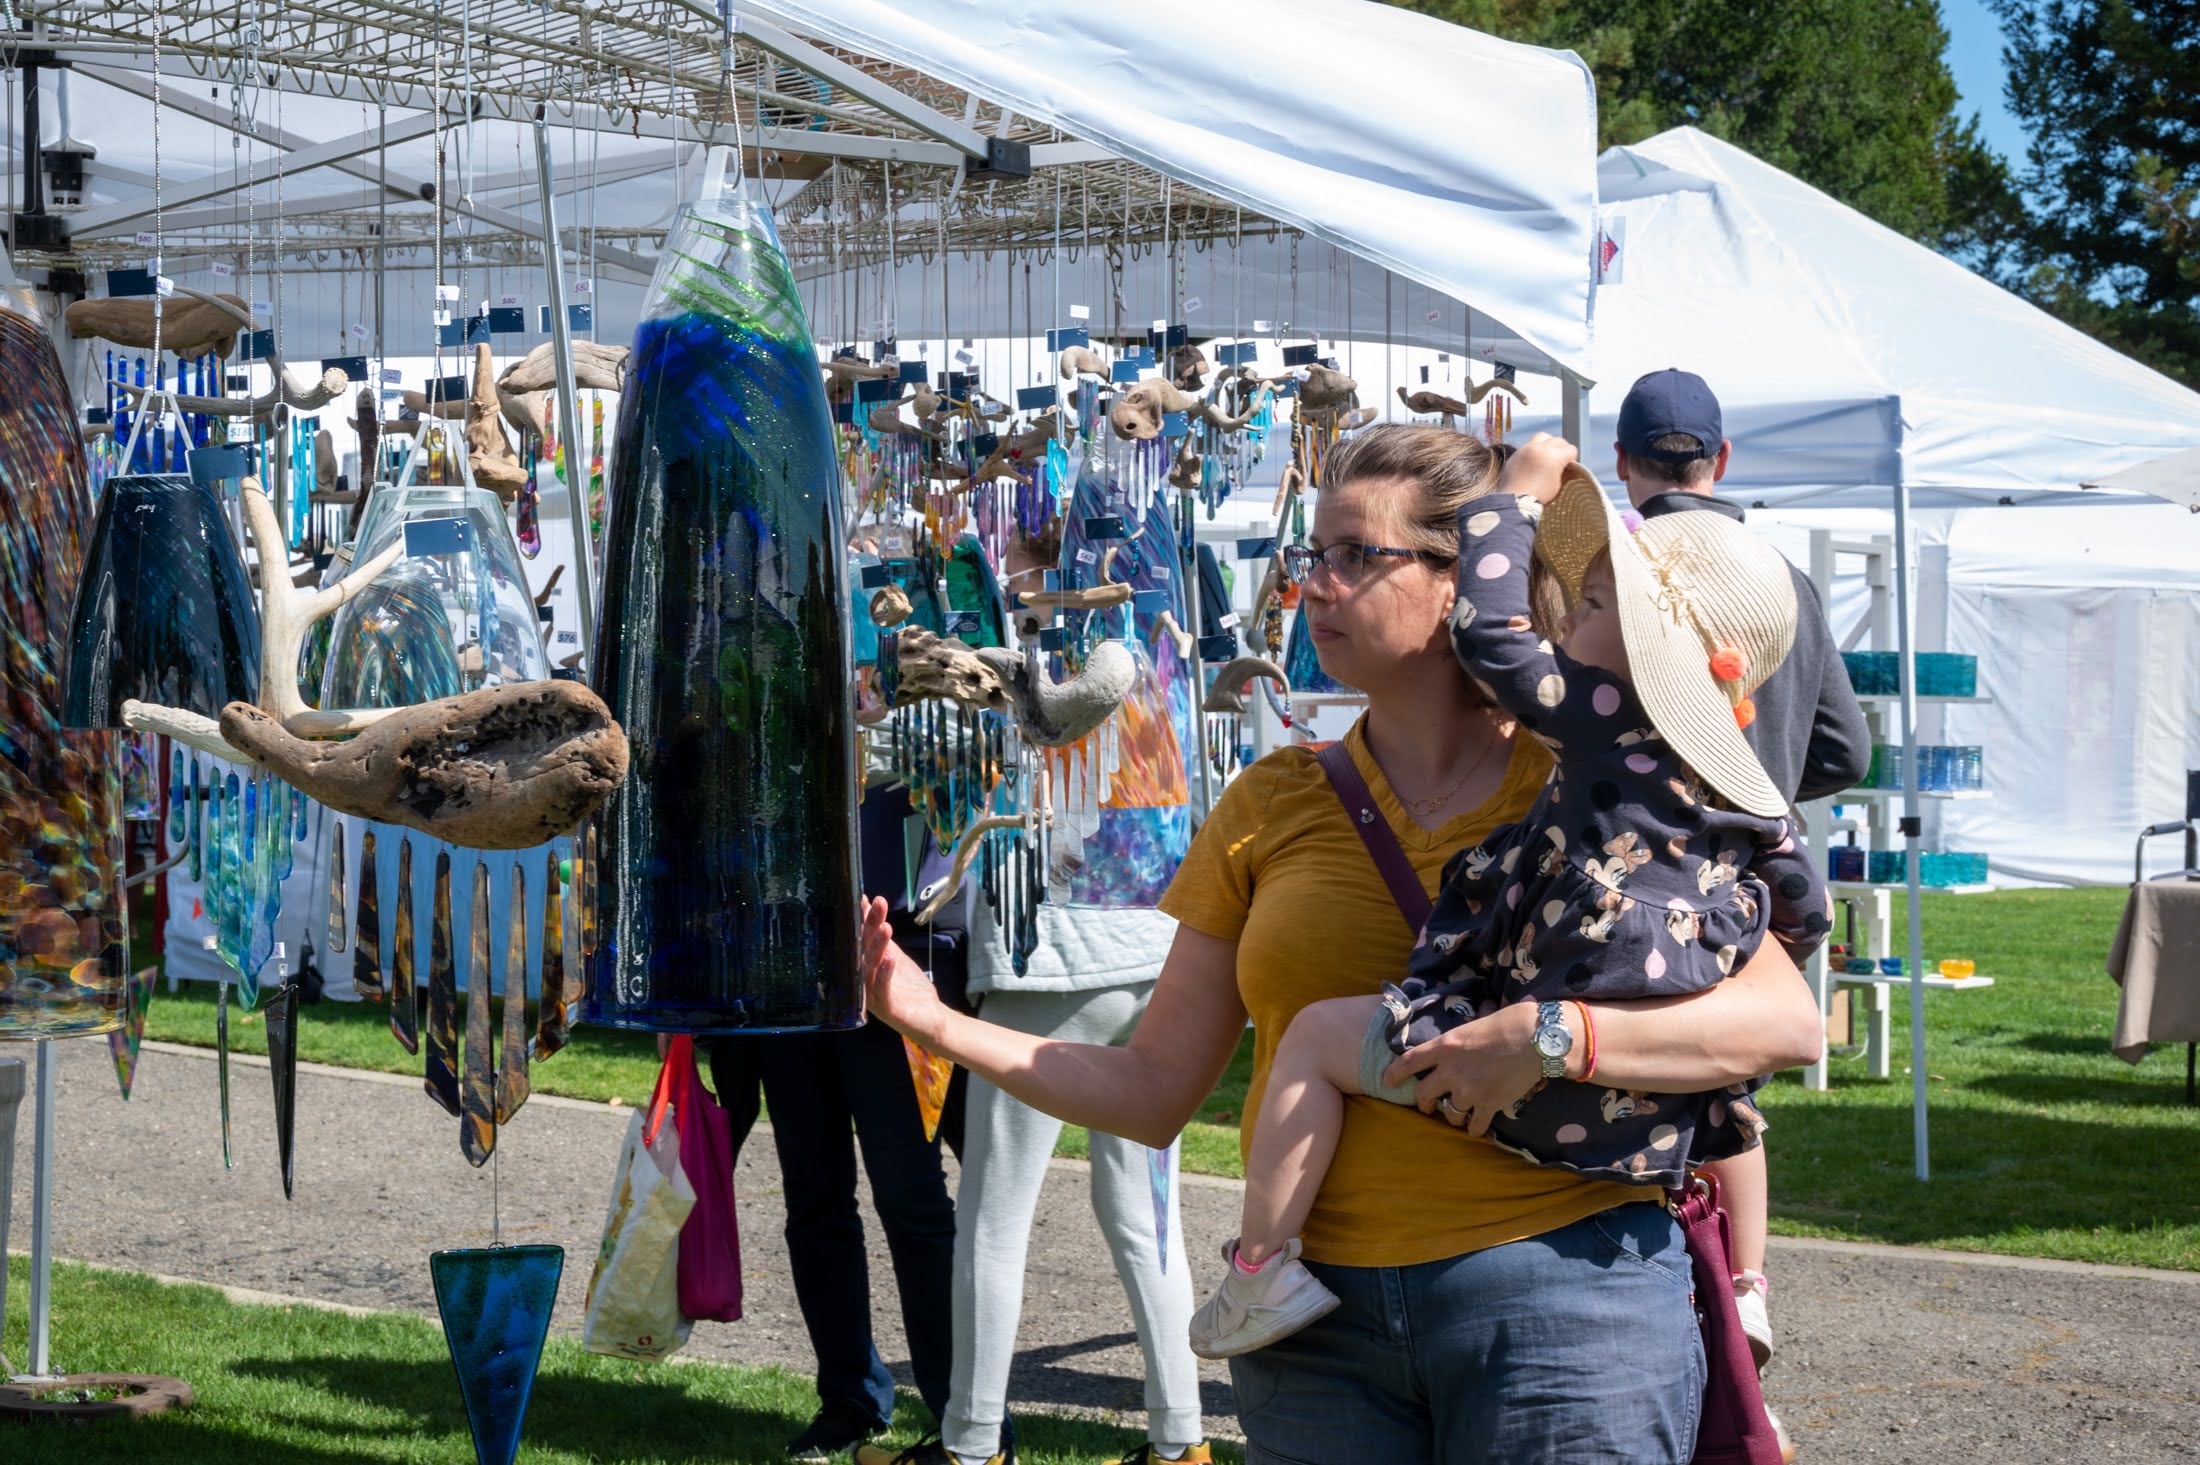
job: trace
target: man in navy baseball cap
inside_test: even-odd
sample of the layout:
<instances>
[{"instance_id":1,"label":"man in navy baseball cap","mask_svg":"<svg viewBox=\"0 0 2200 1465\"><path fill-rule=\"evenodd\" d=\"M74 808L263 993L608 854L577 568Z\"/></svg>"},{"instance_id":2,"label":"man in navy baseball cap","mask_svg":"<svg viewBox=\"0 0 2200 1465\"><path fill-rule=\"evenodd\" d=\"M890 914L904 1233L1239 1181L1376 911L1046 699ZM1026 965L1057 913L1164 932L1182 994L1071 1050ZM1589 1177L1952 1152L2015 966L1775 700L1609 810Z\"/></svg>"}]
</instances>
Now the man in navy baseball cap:
<instances>
[{"instance_id":1,"label":"man in navy baseball cap","mask_svg":"<svg viewBox=\"0 0 2200 1465\"><path fill-rule=\"evenodd\" d=\"M1724 437L1719 401L1701 377L1674 367L1639 377L1622 403L1617 428L1618 477L1629 484L1630 498L1639 510L1645 498L1679 487L1708 493L1708 484L1724 476L1732 445Z\"/></svg>"}]
</instances>

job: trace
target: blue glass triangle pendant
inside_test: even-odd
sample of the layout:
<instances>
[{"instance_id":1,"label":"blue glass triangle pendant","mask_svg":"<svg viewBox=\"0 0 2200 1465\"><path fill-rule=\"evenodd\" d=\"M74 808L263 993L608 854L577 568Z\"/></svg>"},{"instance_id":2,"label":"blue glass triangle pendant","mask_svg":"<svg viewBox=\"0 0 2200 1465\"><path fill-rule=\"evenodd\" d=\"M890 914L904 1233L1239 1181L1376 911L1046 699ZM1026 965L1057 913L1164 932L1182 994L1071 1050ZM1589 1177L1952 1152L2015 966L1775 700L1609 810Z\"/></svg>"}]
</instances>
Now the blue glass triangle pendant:
<instances>
[{"instance_id":1,"label":"blue glass triangle pendant","mask_svg":"<svg viewBox=\"0 0 2200 1465\"><path fill-rule=\"evenodd\" d=\"M430 1267L438 1307L464 1403L479 1465L512 1465L562 1274L564 1250L554 1244L445 1251L431 1254Z\"/></svg>"}]
</instances>

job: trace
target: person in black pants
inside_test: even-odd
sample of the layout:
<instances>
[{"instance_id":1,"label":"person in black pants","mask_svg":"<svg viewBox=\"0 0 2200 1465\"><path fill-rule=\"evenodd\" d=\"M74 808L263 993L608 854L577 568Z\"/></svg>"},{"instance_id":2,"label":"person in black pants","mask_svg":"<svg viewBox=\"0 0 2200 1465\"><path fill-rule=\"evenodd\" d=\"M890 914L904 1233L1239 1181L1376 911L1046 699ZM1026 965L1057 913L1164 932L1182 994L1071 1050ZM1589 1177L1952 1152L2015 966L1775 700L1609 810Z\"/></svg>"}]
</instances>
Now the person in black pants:
<instances>
[{"instance_id":1,"label":"person in black pants","mask_svg":"<svg viewBox=\"0 0 2200 1465\"><path fill-rule=\"evenodd\" d=\"M856 1153L859 1148L891 1256L916 1387L935 1418L943 1417L949 1397L954 1215L936 1140L927 1139L901 1036L881 1022L849 1031L718 1038L709 1045L713 1087L732 1118L736 1153L757 1118L759 1093L770 1114L787 1209L786 1236L796 1294L817 1362L818 1412L808 1428L788 1445L792 1459L836 1459L891 1420L895 1383L873 1342L865 1230L857 1205ZM904 787L870 788L860 809L863 889L890 898L897 943L934 976L945 997L960 1003L963 984L963 927L948 924L954 905L931 928L918 928L909 917L903 839L912 806ZM952 1090L939 1135L960 1154L957 1093ZM935 855L919 865L918 888L946 867Z\"/></svg>"}]
</instances>

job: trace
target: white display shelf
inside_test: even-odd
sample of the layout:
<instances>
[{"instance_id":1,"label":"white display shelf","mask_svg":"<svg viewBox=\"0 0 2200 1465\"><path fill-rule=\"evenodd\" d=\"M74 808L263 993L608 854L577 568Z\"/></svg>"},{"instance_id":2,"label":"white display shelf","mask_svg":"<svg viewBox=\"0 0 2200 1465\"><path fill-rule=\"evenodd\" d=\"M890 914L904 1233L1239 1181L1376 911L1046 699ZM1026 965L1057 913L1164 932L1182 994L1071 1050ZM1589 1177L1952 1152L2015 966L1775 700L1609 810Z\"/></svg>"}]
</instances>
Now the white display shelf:
<instances>
[{"instance_id":1,"label":"white display shelf","mask_svg":"<svg viewBox=\"0 0 2200 1465\"><path fill-rule=\"evenodd\" d=\"M1921 704L1990 704L1993 699L1985 695L1957 696L1938 694L1919 694L1916 700ZM1899 694L1857 694L1857 700L1861 703L1884 704L1898 703L1901 699Z\"/></svg>"},{"instance_id":2,"label":"white display shelf","mask_svg":"<svg viewBox=\"0 0 2200 1465\"><path fill-rule=\"evenodd\" d=\"M1866 986L1899 988L1909 986L1911 979L1906 975L1892 975L1876 972L1871 974L1836 972L1832 977L1837 985L1860 987ZM1940 976L1937 972L1922 977L1923 987L1935 990L1959 990L1992 988L1996 981L1992 976L1974 975L1960 980Z\"/></svg>"},{"instance_id":3,"label":"white display shelf","mask_svg":"<svg viewBox=\"0 0 2200 1465\"><path fill-rule=\"evenodd\" d=\"M1905 791L1900 789L1852 788L1829 797L1827 801L1837 806L1846 803L1903 799ZM1976 790L1936 791L1920 790L1917 796L1923 799L1958 801L1980 800L1992 798L1992 790Z\"/></svg>"},{"instance_id":4,"label":"white display shelf","mask_svg":"<svg viewBox=\"0 0 2200 1465\"><path fill-rule=\"evenodd\" d=\"M1871 882L1829 881L1829 888L1836 897L1865 895L1875 891L1901 892L1907 889L1906 881L1884 882ZM1920 893L1933 893L1962 895L1991 893L1994 888L1988 883L1952 886L1920 885Z\"/></svg>"}]
</instances>

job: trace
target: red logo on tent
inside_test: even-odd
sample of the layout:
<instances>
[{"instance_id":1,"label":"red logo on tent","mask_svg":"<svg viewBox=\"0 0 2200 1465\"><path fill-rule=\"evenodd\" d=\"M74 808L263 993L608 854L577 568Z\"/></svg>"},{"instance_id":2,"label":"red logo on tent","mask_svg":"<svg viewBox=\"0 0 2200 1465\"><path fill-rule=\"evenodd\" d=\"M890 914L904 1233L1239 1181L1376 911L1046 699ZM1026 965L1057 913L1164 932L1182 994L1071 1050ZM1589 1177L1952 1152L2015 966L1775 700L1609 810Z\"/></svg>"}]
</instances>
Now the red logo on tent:
<instances>
[{"instance_id":1,"label":"red logo on tent","mask_svg":"<svg viewBox=\"0 0 2200 1465\"><path fill-rule=\"evenodd\" d=\"M1600 271L1609 274L1611 265L1619 252L1619 245L1609 234L1600 235L1599 263Z\"/></svg>"}]
</instances>

